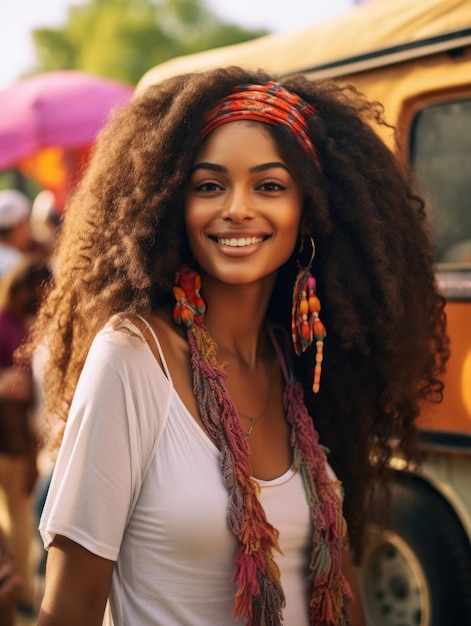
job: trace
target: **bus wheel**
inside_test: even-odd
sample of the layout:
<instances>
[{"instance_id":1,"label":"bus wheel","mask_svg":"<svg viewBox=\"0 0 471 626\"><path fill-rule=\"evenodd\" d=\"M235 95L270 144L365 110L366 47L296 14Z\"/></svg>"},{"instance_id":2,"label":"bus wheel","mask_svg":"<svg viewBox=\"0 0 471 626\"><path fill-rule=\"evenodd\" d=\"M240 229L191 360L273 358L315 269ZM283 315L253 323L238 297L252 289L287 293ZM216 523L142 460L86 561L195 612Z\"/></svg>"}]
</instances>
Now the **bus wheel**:
<instances>
[{"instance_id":1,"label":"bus wheel","mask_svg":"<svg viewBox=\"0 0 471 626\"><path fill-rule=\"evenodd\" d=\"M471 626L471 550L469 540L448 503L430 487L410 475L398 475L392 489L392 517L388 528L381 531L373 521L362 564L358 571L360 585L368 626L440 626L449 625Z\"/></svg>"}]
</instances>

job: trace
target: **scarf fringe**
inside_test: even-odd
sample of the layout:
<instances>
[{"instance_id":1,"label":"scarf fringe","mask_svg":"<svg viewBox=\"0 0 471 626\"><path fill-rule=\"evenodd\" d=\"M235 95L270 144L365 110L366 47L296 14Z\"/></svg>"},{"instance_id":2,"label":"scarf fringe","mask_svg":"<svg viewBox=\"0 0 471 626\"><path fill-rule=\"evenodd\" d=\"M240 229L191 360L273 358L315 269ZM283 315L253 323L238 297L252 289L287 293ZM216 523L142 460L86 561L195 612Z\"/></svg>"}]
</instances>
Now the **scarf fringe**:
<instances>
[{"instance_id":1,"label":"scarf fringe","mask_svg":"<svg viewBox=\"0 0 471 626\"><path fill-rule=\"evenodd\" d=\"M249 448L234 404L225 388L226 373L217 362L217 347L203 326L193 326L188 332L193 372L193 388L202 419L208 431L216 440L221 452L220 466L229 496L227 517L229 526L239 542L233 578L237 588L234 610L234 617L242 616L248 626L281 626L281 612L285 602L280 580L280 571L273 558L273 550L279 551L277 530L268 522L258 497L258 487L251 477L251 469L248 462Z\"/></svg>"},{"instance_id":2,"label":"scarf fringe","mask_svg":"<svg viewBox=\"0 0 471 626\"><path fill-rule=\"evenodd\" d=\"M310 619L313 626L348 626L350 619L349 605L352 599L351 590L342 572L342 549L347 530L346 523L342 513L342 500L335 490L338 484L332 482L326 471L327 456L324 449L319 443L318 434L304 404L303 398L304 392L301 384L297 383L287 382L284 394L284 402L287 412L287 420L291 424L294 444L298 448L300 468L305 486L307 499L311 509L311 517L313 525L312 550L310 569L312 588Z\"/></svg>"},{"instance_id":3,"label":"scarf fringe","mask_svg":"<svg viewBox=\"0 0 471 626\"><path fill-rule=\"evenodd\" d=\"M194 325L187 333L190 349L193 374L193 389L202 419L210 435L215 439L220 451L220 467L229 496L227 516L229 526L239 542L232 579L237 585L233 617L243 617L247 626L281 626L285 600L280 581L280 572L273 556L274 551L279 551L278 532L268 521L258 498L258 487L251 477L251 470L248 460L250 450L234 404L225 387L226 372L217 361L217 346L203 325ZM352 598L350 588L341 571L342 543L347 531L342 512L342 502L326 472L326 455L304 403L302 385L287 380L283 395L287 420L291 427L291 443L294 450L294 466L301 472L310 509L313 529L310 574L312 589L310 604L310 626L346 626L350 623L348 605Z\"/></svg>"}]
</instances>

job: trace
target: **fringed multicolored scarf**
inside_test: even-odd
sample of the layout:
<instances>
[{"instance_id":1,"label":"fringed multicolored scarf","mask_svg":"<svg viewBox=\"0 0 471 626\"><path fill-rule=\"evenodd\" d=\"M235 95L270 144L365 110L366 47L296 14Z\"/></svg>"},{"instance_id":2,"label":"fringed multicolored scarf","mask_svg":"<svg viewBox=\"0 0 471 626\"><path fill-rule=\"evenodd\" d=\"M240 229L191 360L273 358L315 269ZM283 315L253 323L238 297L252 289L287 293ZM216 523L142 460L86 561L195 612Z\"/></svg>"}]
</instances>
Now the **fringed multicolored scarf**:
<instances>
[{"instance_id":1,"label":"fringed multicolored scarf","mask_svg":"<svg viewBox=\"0 0 471 626\"><path fill-rule=\"evenodd\" d=\"M294 135L303 149L315 162L319 170L321 169L316 150L309 135L306 118L316 113L316 109L296 94L284 88L281 84L271 81L263 85L240 85L233 88L233 93L219 100L207 119L206 124L202 132L203 139L211 132L221 125L233 121L256 121L272 125L286 125Z\"/></svg>"},{"instance_id":2,"label":"fringed multicolored scarf","mask_svg":"<svg viewBox=\"0 0 471 626\"><path fill-rule=\"evenodd\" d=\"M229 495L228 510L228 524L238 541L233 580L237 586L233 617L243 617L247 626L281 626L285 600L280 581L280 573L274 558L274 552L279 551L278 532L268 521L257 495L257 486L251 477L251 469L248 462L249 448L235 406L228 393L225 385L226 373L217 360L217 347L203 324L195 324L187 331L193 374L193 388L202 420L209 433L216 441L220 451L220 466ZM348 604L351 600L351 591L341 569L341 553L346 526L342 513L342 502L336 491L337 485L327 476L325 451L319 443L316 430L304 404L302 385L291 381L278 343L273 336L274 346L278 354L286 381L283 399L288 422L291 426L291 444L294 450L294 467L302 476L311 513L313 531L310 570L312 589L310 604L310 622L312 626L347 626L349 622Z\"/></svg>"}]
</instances>

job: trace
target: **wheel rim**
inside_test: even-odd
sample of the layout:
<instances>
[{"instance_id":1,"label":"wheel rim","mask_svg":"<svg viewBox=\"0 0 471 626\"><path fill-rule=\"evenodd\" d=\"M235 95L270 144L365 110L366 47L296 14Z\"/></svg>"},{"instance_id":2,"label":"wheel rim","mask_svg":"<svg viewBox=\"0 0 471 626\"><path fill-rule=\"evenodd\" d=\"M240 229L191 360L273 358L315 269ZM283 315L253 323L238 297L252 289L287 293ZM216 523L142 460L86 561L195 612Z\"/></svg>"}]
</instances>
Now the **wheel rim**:
<instances>
[{"instance_id":1,"label":"wheel rim","mask_svg":"<svg viewBox=\"0 0 471 626\"><path fill-rule=\"evenodd\" d=\"M425 575L420 562L408 544L398 535L391 531L381 531L374 526L371 530L371 537L363 559L362 567L358 569L359 580L368 626L431 626L430 594Z\"/></svg>"}]
</instances>

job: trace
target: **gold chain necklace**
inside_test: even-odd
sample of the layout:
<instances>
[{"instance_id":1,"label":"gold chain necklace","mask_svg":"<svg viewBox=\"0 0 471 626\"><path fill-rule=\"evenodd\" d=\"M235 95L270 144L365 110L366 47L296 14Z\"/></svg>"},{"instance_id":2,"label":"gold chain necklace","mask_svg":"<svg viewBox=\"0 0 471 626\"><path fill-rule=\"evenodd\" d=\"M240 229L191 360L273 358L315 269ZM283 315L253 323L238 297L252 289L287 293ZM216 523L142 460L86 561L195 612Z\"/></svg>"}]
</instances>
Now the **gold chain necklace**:
<instances>
[{"instance_id":1,"label":"gold chain necklace","mask_svg":"<svg viewBox=\"0 0 471 626\"><path fill-rule=\"evenodd\" d=\"M259 415L255 417L251 417L238 410L239 416L249 421L250 425L246 433L244 438L247 439L251 434L256 423L260 418L264 416L270 404L271 397L273 384L273 369L274 371L273 360L270 367L269 387L266 402L263 409Z\"/></svg>"}]
</instances>

